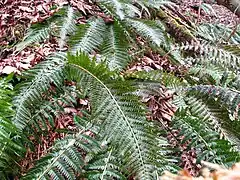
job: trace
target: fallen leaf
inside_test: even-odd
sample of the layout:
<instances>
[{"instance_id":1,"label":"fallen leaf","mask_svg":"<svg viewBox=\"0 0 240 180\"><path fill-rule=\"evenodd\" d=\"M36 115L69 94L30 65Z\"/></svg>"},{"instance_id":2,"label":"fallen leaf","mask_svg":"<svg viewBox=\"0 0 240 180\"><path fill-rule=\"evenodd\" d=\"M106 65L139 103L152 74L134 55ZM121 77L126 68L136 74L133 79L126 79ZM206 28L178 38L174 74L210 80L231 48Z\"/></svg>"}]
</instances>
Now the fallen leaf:
<instances>
[{"instance_id":1,"label":"fallen leaf","mask_svg":"<svg viewBox=\"0 0 240 180\"><path fill-rule=\"evenodd\" d=\"M13 72L17 72L17 68L15 67L9 66L5 66L2 71L3 74L9 74Z\"/></svg>"}]
</instances>

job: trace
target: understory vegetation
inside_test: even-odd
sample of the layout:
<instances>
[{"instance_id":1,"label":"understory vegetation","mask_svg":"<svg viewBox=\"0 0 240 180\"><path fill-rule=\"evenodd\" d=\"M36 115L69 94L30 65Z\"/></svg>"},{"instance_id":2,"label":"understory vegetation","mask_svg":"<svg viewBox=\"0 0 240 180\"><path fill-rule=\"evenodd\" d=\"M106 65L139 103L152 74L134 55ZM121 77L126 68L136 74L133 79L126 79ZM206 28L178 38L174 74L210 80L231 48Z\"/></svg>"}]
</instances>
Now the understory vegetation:
<instances>
[{"instance_id":1,"label":"understory vegetation","mask_svg":"<svg viewBox=\"0 0 240 180\"><path fill-rule=\"evenodd\" d=\"M86 19L86 23L78 23L85 14L68 5L64 5L50 17L39 23L33 24L28 28L20 42L13 45L15 56L27 48L39 45L44 41L54 40L57 46L56 51L45 58L40 63L18 75L11 74L0 79L0 179L140 179L159 179L165 170L175 173L191 164L191 175L198 175L202 161L212 162L227 168L240 161L240 116L240 78L239 74L240 60L240 31L238 26L233 34L231 29L222 25L209 23L195 24L172 13L177 5L170 1L157 0L153 1L98 0L93 4L100 9L101 13L94 13ZM167 59L173 68L166 69L162 68L141 69L133 68L148 53ZM172 109L171 118L158 117L154 116L153 109L147 102L152 98L169 101ZM186 165L185 156L191 156Z\"/></svg>"}]
</instances>

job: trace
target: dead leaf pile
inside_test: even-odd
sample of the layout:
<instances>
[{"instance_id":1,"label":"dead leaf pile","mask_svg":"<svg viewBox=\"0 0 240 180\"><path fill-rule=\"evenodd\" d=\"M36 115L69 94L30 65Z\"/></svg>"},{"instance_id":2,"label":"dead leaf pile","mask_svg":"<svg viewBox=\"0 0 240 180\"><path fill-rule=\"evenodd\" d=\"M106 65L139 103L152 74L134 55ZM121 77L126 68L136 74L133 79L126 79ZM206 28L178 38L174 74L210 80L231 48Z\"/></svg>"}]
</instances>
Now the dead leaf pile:
<instances>
[{"instance_id":1,"label":"dead leaf pile","mask_svg":"<svg viewBox=\"0 0 240 180\"><path fill-rule=\"evenodd\" d=\"M46 58L47 56L56 51L56 49L58 46L56 42L55 43L47 41L48 42L43 43L38 46L37 46L26 48L22 51L17 54L10 53L4 58L0 60L0 74L9 74L13 72L16 73L20 74L22 70L26 70L32 67L40 62Z\"/></svg>"},{"instance_id":2,"label":"dead leaf pile","mask_svg":"<svg viewBox=\"0 0 240 180\"><path fill-rule=\"evenodd\" d=\"M228 27L232 27L236 25L236 23L240 23L240 19L233 13L230 10L223 6L215 4L213 1L209 0L205 1L201 0L182 0L178 2L179 7L177 8L177 12L178 11L184 15L188 20L194 23L217 23L217 24L221 23L227 25ZM204 4L208 3L208 4L207 8L203 8Z\"/></svg>"}]
</instances>

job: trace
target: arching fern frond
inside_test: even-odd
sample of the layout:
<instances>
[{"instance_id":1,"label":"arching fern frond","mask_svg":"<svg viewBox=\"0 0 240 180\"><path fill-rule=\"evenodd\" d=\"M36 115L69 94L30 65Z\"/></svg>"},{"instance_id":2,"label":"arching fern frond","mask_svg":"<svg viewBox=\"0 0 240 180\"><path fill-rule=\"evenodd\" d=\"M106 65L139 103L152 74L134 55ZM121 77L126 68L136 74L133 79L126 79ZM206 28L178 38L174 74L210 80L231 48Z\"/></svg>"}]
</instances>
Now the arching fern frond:
<instances>
[{"instance_id":1,"label":"arching fern frond","mask_svg":"<svg viewBox=\"0 0 240 180\"><path fill-rule=\"evenodd\" d=\"M198 96L199 97L203 96L208 97L220 102L221 105L224 106L229 109L231 115L238 119L239 112L238 111L240 100L240 92L237 91L229 88L225 88L216 86L206 85L197 85L199 86L194 86L189 88L187 91L189 94Z\"/></svg>"},{"instance_id":2,"label":"arching fern frond","mask_svg":"<svg viewBox=\"0 0 240 180\"><path fill-rule=\"evenodd\" d=\"M91 122L95 122L101 126L101 136L104 137L107 142L111 142L118 150L118 154L124 157L125 155L129 154L128 156L127 166L131 168L131 172L135 172L138 179L153 179L153 172L155 168L155 159L150 157L158 154L156 152L152 152L156 136L152 134L145 117L145 109L139 102L138 98L132 94L133 88L126 82L116 79L112 83L110 80L115 77L109 72L103 64L96 65L94 61L90 61L87 57L83 55L76 56L78 57L69 56L69 64L66 68L68 73L69 78L77 82L78 86L87 90L92 90L88 92L92 109L91 114Z\"/></svg>"},{"instance_id":3,"label":"arching fern frond","mask_svg":"<svg viewBox=\"0 0 240 180\"><path fill-rule=\"evenodd\" d=\"M202 103L197 100L198 104L197 109L193 107L193 109L194 113L200 115L201 118L205 119L210 117L212 119L208 119L211 121L216 125L221 127L216 129L216 132L222 131L226 138L228 139L235 144L238 144L240 140L240 135L239 130L238 130L240 126L239 119L239 102L240 100L238 91L227 88L217 87L218 86L198 85L200 86L195 86L188 89L187 94L188 92L188 95L196 97L196 98L204 100L204 103L202 102L203 105L200 107L198 106ZM205 116L201 117L201 114ZM208 111L206 113L206 110L210 110ZM217 120L217 124L215 120Z\"/></svg>"},{"instance_id":4,"label":"arching fern frond","mask_svg":"<svg viewBox=\"0 0 240 180\"><path fill-rule=\"evenodd\" d=\"M230 42L232 44L239 44L240 42L240 36L239 25L236 32L232 35L230 34L234 31L231 28L227 27L223 24L217 23L218 24L207 23L203 23L197 27L197 34L204 39L210 41L215 44L220 43Z\"/></svg>"},{"instance_id":5,"label":"arching fern frond","mask_svg":"<svg viewBox=\"0 0 240 180\"><path fill-rule=\"evenodd\" d=\"M239 133L237 131L240 125L239 123L232 122L229 117L228 110L220 105L215 101L211 99L203 98L202 96L202 99L193 97L187 97L189 98L185 98L187 104L192 115L201 119L203 123L208 124L209 128L219 133L220 135L220 139L225 139L235 145L239 148L238 144L240 143ZM237 127L232 127L235 126Z\"/></svg>"},{"instance_id":6,"label":"arching fern frond","mask_svg":"<svg viewBox=\"0 0 240 180\"><path fill-rule=\"evenodd\" d=\"M54 36L58 37L58 39L60 48L61 50L63 45L64 46L68 34L72 34L74 32L75 28L75 15L72 7L67 8L63 7L61 9L52 16L47 19L41 23L36 24L32 25L27 34L24 38L22 42L18 43L16 46L16 50L17 52L22 50L27 47L35 43L39 43L45 40L47 40Z\"/></svg>"},{"instance_id":7,"label":"arching fern frond","mask_svg":"<svg viewBox=\"0 0 240 180\"><path fill-rule=\"evenodd\" d=\"M59 179L65 177L70 180L75 179L76 175L82 173L81 167L84 166L84 155L78 151L82 151L86 153L96 153L100 148L98 144L95 140L89 136L85 134L89 130L87 126L79 132L73 135L69 135L62 139L56 142L53 148L52 147L52 152L48 154L37 162L36 166L29 171L22 179L50 179L48 178Z\"/></svg>"},{"instance_id":8,"label":"arching fern frond","mask_svg":"<svg viewBox=\"0 0 240 180\"><path fill-rule=\"evenodd\" d=\"M214 66L214 65L209 64L207 65L201 66L197 65L190 68L187 73L185 79L187 79L188 82L193 85L200 84L208 84L210 83L214 85L218 85L224 87L225 87L231 83L236 77L236 74L231 71L228 71L222 68Z\"/></svg>"},{"instance_id":9,"label":"arching fern frond","mask_svg":"<svg viewBox=\"0 0 240 180\"><path fill-rule=\"evenodd\" d=\"M204 65L211 63L220 67L231 70L235 72L239 70L240 58L240 57L238 53L235 53L239 50L238 46L234 46L230 48L226 47L217 47L209 45L203 45L191 44L188 44L181 46L180 49L188 51L192 51L196 53L198 55L200 55L200 57L196 58L192 58L192 57L183 59L186 62L191 62L199 64L206 64Z\"/></svg>"}]
</instances>

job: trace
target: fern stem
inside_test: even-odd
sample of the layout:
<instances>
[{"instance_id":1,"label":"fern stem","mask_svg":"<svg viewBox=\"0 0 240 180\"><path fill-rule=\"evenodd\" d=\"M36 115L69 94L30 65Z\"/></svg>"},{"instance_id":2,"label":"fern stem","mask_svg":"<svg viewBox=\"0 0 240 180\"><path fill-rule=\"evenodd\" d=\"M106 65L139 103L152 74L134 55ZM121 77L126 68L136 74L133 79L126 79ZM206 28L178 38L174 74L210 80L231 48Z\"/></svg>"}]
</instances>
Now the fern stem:
<instances>
[{"instance_id":1,"label":"fern stem","mask_svg":"<svg viewBox=\"0 0 240 180\"><path fill-rule=\"evenodd\" d=\"M111 151L110 151L105 165L104 168L103 172L100 179L103 180L105 179L103 179L107 169L108 163L110 159L112 152L112 148Z\"/></svg>"}]
</instances>

